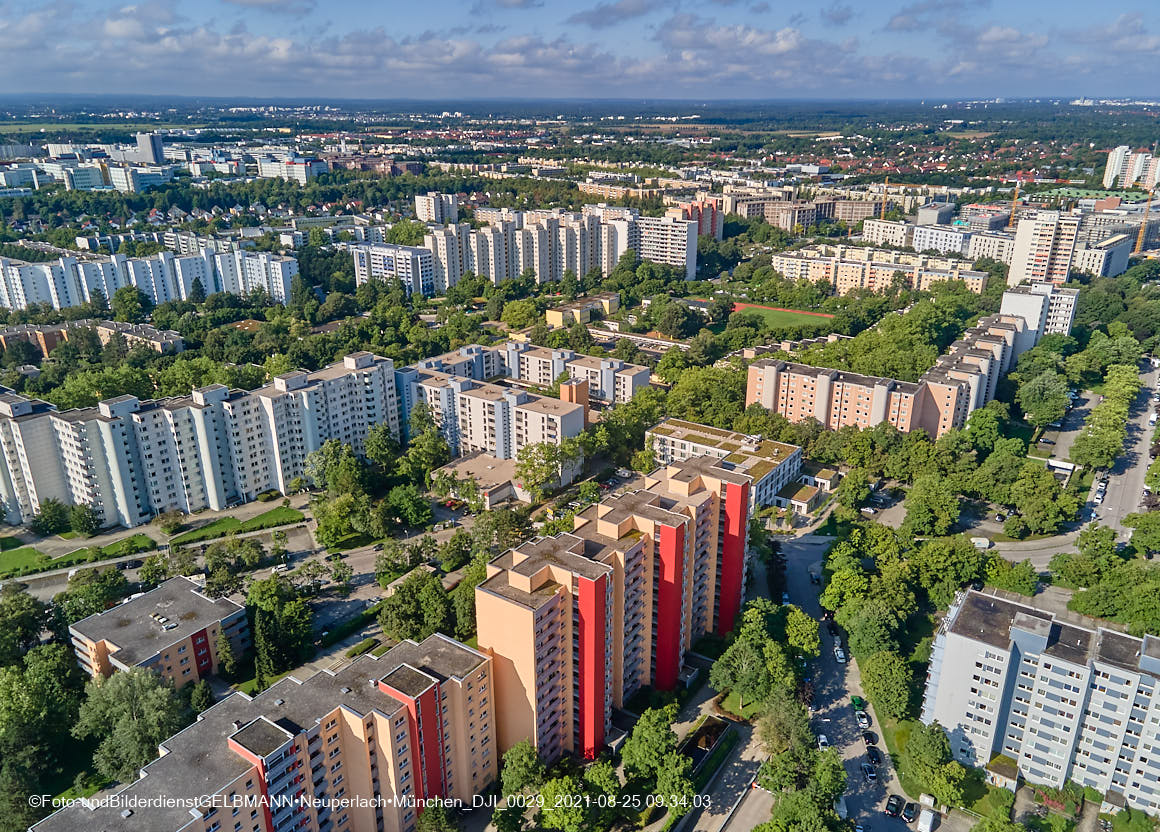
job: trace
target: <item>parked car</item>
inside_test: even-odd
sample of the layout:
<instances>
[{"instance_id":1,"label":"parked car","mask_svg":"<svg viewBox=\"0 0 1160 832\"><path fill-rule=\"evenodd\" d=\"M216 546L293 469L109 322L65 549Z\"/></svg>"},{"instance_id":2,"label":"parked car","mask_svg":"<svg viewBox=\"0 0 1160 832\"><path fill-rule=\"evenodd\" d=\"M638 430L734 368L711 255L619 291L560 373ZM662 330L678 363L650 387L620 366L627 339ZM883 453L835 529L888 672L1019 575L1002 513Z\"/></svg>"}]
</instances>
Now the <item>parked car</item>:
<instances>
[{"instance_id":1,"label":"parked car","mask_svg":"<svg viewBox=\"0 0 1160 832\"><path fill-rule=\"evenodd\" d=\"M1004 522L1007 518L1006 514L1001 512L997 512L994 518L996 522Z\"/></svg>"},{"instance_id":2,"label":"parked car","mask_svg":"<svg viewBox=\"0 0 1160 832\"><path fill-rule=\"evenodd\" d=\"M871 727L871 721L867 713L862 710L857 710L855 713L857 723L860 729L866 730Z\"/></svg>"},{"instance_id":3,"label":"parked car","mask_svg":"<svg viewBox=\"0 0 1160 832\"><path fill-rule=\"evenodd\" d=\"M898 817L902 810L904 802L903 798L898 795L891 795L888 799L884 811L887 816L894 817Z\"/></svg>"},{"instance_id":4,"label":"parked car","mask_svg":"<svg viewBox=\"0 0 1160 832\"><path fill-rule=\"evenodd\" d=\"M872 746L876 745L877 739L876 735L872 732L868 731L863 731L861 735L863 741L866 746Z\"/></svg>"},{"instance_id":5,"label":"parked car","mask_svg":"<svg viewBox=\"0 0 1160 832\"><path fill-rule=\"evenodd\" d=\"M828 631L831 636L838 636L838 629L836 624L832 620L827 622L827 627Z\"/></svg>"},{"instance_id":6,"label":"parked car","mask_svg":"<svg viewBox=\"0 0 1160 832\"><path fill-rule=\"evenodd\" d=\"M845 664L847 661L846 655L843 650L839 647L835 647L833 652L836 661L841 664Z\"/></svg>"},{"instance_id":7,"label":"parked car","mask_svg":"<svg viewBox=\"0 0 1160 832\"><path fill-rule=\"evenodd\" d=\"M868 763L862 763L860 768L864 779L867 783L872 783L876 781L877 777L876 771L874 767Z\"/></svg>"},{"instance_id":8,"label":"parked car","mask_svg":"<svg viewBox=\"0 0 1160 832\"><path fill-rule=\"evenodd\" d=\"M790 597L788 592L783 591L781 595L781 603L784 605L790 603Z\"/></svg>"},{"instance_id":9,"label":"parked car","mask_svg":"<svg viewBox=\"0 0 1160 832\"><path fill-rule=\"evenodd\" d=\"M863 513L867 515L872 516L876 514L877 510L871 507L864 507L859 510Z\"/></svg>"},{"instance_id":10,"label":"parked car","mask_svg":"<svg viewBox=\"0 0 1160 832\"><path fill-rule=\"evenodd\" d=\"M875 746L871 745L866 748L868 761L875 766L881 765L883 759L880 750Z\"/></svg>"},{"instance_id":11,"label":"parked car","mask_svg":"<svg viewBox=\"0 0 1160 832\"><path fill-rule=\"evenodd\" d=\"M1044 445L1052 446L1056 443L1054 441L1046 438L1040 438L1038 441L1039 444Z\"/></svg>"},{"instance_id":12,"label":"parked car","mask_svg":"<svg viewBox=\"0 0 1160 832\"><path fill-rule=\"evenodd\" d=\"M859 696L853 694L850 698L851 703L855 710L865 710L866 705L866 701Z\"/></svg>"},{"instance_id":13,"label":"parked car","mask_svg":"<svg viewBox=\"0 0 1160 832\"><path fill-rule=\"evenodd\" d=\"M818 749L823 751L829 748L829 744L828 737L824 734L820 734L817 739Z\"/></svg>"},{"instance_id":14,"label":"parked car","mask_svg":"<svg viewBox=\"0 0 1160 832\"><path fill-rule=\"evenodd\" d=\"M1093 501L1097 506L1102 504L1105 495L1101 492L1097 492L1094 497Z\"/></svg>"},{"instance_id":15,"label":"parked car","mask_svg":"<svg viewBox=\"0 0 1160 832\"><path fill-rule=\"evenodd\" d=\"M901 818L907 823L912 823L918 815L918 805L913 802L907 802L901 813Z\"/></svg>"}]
</instances>

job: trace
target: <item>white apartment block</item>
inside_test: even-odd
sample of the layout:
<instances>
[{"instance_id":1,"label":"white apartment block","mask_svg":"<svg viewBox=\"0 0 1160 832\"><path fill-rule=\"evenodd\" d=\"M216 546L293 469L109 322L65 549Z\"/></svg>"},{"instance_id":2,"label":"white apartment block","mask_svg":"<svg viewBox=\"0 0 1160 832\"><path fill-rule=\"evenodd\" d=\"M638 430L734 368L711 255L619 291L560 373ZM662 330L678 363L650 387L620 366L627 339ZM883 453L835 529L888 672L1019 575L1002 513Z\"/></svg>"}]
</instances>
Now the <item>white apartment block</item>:
<instances>
[{"instance_id":1,"label":"white apartment block","mask_svg":"<svg viewBox=\"0 0 1160 832\"><path fill-rule=\"evenodd\" d=\"M584 407L580 405L433 370L408 367L398 373L401 402L412 408L420 401L426 402L434 421L447 440L453 455L460 456L479 451L499 459L514 459L523 447L541 442L550 442L558 445L565 439L577 436L584 428Z\"/></svg>"},{"instance_id":2,"label":"white apartment block","mask_svg":"<svg viewBox=\"0 0 1160 832\"><path fill-rule=\"evenodd\" d=\"M257 160L258 168L258 177L263 178L278 178L304 185L311 179L320 174L328 172L329 168L325 161L318 159L293 156L285 159L262 157Z\"/></svg>"},{"instance_id":3,"label":"white apartment block","mask_svg":"<svg viewBox=\"0 0 1160 832\"><path fill-rule=\"evenodd\" d=\"M521 342L509 342L495 349L499 351L502 371L505 375L523 382L545 388L553 385L556 379L566 373L570 379L587 381L590 400L611 404L629 402L637 391L648 386L651 374L647 367L628 363L614 358L600 358L578 354L571 350L542 348Z\"/></svg>"},{"instance_id":4,"label":"white apartment block","mask_svg":"<svg viewBox=\"0 0 1160 832\"><path fill-rule=\"evenodd\" d=\"M466 271L467 249L470 243L471 233L470 226L465 223L430 229L424 238L424 245L432 254L434 270L434 294L442 294L456 284Z\"/></svg>"},{"instance_id":5,"label":"white apartment block","mask_svg":"<svg viewBox=\"0 0 1160 832\"><path fill-rule=\"evenodd\" d=\"M1126 805L1155 816L1160 813L1160 714L1160 639L1151 634L1138 638L1090 618L1046 611L1027 598L995 590L963 592L951 607L934 641L922 711L923 723L937 722L947 731L956 761L984 768L999 754L1013 761L1023 779L1057 788L1070 780L1105 794L1105 805Z\"/></svg>"},{"instance_id":6,"label":"white apartment block","mask_svg":"<svg viewBox=\"0 0 1160 832\"><path fill-rule=\"evenodd\" d=\"M458 197L454 194L442 194L429 191L426 195L415 195L415 207L416 217L418 221L437 225L458 223Z\"/></svg>"},{"instance_id":7,"label":"white apartment block","mask_svg":"<svg viewBox=\"0 0 1160 832\"><path fill-rule=\"evenodd\" d=\"M1076 216L1062 214L1056 211L1040 211L1018 222L1008 278L1009 285L1014 286L1026 281L1046 281L1056 283L1065 283L1070 273L1078 235L1080 219Z\"/></svg>"},{"instance_id":8,"label":"white apartment block","mask_svg":"<svg viewBox=\"0 0 1160 832\"><path fill-rule=\"evenodd\" d=\"M880 291L892 288L898 275L903 275L905 286L911 290L926 291L933 283L951 280L963 281L970 291L980 293L984 291L988 277L986 273L970 269L967 261L955 258L856 246L819 245L771 254L771 266L789 280L805 279L829 284L838 296L856 289Z\"/></svg>"},{"instance_id":9,"label":"white apartment block","mask_svg":"<svg viewBox=\"0 0 1160 832\"><path fill-rule=\"evenodd\" d=\"M977 232L972 234L968 242L967 257L973 262L983 258L988 258L1001 262L1009 264L1013 255L1014 245L1014 239L1012 235L998 232Z\"/></svg>"},{"instance_id":10,"label":"white apartment block","mask_svg":"<svg viewBox=\"0 0 1160 832\"><path fill-rule=\"evenodd\" d=\"M1036 282L1008 288L1003 294L1000 315L1020 316L1026 323L1026 330L1019 334L1016 347L1019 353L1031 348L1047 333L1069 335L1074 317L1079 290L1061 288L1052 283Z\"/></svg>"},{"instance_id":11,"label":"white apartment block","mask_svg":"<svg viewBox=\"0 0 1160 832\"><path fill-rule=\"evenodd\" d=\"M354 259L356 284L361 285L372 279L387 281L399 280L408 294L418 294L424 297L435 295L435 265L432 253L428 248L390 244L349 245Z\"/></svg>"},{"instance_id":12,"label":"white apartment block","mask_svg":"<svg viewBox=\"0 0 1160 832\"><path fill-rule=\"evenodd\" d=\"M639 217L634 220L639 232L639 247L636 251L642 259L684 268L686 280L694 280L696 275L697 226L695 222L665 216L660 218L650 217Z\"/></svg>"},{"instance_id":13,"label":"white apartment block","mask_svg":"<svg viewBox=\"0 0 1160 832\"><path fill-rule=\"evenodd\" d=\"M196 254L177 255L170 251L163 251L145 258L129 258L122 254L81 260L65 256L56 262L32 263L0 258L0 306L11 309L23 309L34 303L48 303L58 309L90 302L99 291L108 301L120 287L135 286L157 304L174 300L188 300L196 280L207 295L221 290L241 295L262 288L277 302L286 303L292 279L299 271L296 259L263 252L239 251L213 255L203 250Z\"/></svg>"},{"instance_id":14,"label":"white apartment block","mask_svg":"<svg viewBox=\"0 0 1160 832\"><path fill-rule=\"evenodd\" d=\"M1103 179L1104 188L1127 188L1140 183L1145 189L1150 189L1160 182L1160 159L1145 151L1132 151L1129 145L1121 145L1109 152Z\"/></svg>"},{"instance_id":15,"label":"white apartment block","mask_svg":"<svg viewBox=\"0 0 1160 832\"><path fill-rule=\"evenodd\" d=\"M973 233L968 230L946 225L926 225L920 224L914 228L912 238L912 246L916 251L923 252L933 249L941 254L966 254Z\"/></svg>"},{"instance_id":16,"label":"white apartment block","mask_svg":"<svg viewBox=\"0 0 1160 832\"><path fill-rule=\"evenodd\" d=\"M865 241L878 245L887 245L902 248L911 246L915 227L907 223L874 219L865 219L863 223L862 237Z\"/></svg>"},{"instance_id":17,"label":"white apartment block","mask_svg":"<svg viewBox=\"0 0 1160 832\"><path fill-rule=\"evenodd\" d=\"M149 521L155 514L173 509L191 513L205 508L220 510L270 489L286 492L292 479L302 476L305 457L331 438L352 445L359 454L369 428L385 423L396 437L400 437L394 366L390 360L361 351L345 357L343 361L311 373L296 372L277 377L271 385L249 392L213 385L195 390L188 396L144 401L127 395L100 402L96 407L57 412L51 405L11 394L0 395L0 448L4 457L0 480L0 493L9 523L29 522L41 501L49 497L97 508L104 525L135 526Z\"/></svg>"},{"instance_id":18,"label":"white apartment block","mask_svg":"<svg viewBox=\"0 0 1160 832\"><path fill-rule=\"evenodd\" d=\"M220 282L219 289L232 294L247 294L255 290L262 290L279 303L287 303L290 297L292 280L299 270L297 258L262 252L238 250L214 255L213 259ZM207 292L212 290L206 285Z\"/></svg>"},{"instance_id":19,"label":"white apartment block","mask_svg":"<svg viewBox=\"0 0 1160 832\"><path fill-rule=\"evenodd\" d=\"M168 166L109 166L108 171L109 182L115 190L126 192L141 192L146 190L150 187L161 185L170 182L173 178L175 168Z\"/></svg>"}]
</instances>

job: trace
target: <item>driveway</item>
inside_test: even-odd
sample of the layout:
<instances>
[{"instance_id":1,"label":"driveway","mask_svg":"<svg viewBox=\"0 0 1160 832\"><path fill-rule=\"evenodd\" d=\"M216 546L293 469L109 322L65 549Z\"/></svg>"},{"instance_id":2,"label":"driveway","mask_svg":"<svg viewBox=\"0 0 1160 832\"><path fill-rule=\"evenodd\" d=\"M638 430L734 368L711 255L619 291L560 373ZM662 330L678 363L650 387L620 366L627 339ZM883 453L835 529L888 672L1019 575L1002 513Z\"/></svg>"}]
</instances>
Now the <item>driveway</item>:
<instances>
[{"instance_id":1,"label":"driveway","mask_svg":"<svg viewBox=\"0 0 1160 832\"><path fill-rule=\"evenodd\" d=\"M1067 412L1061 421L1061 428L1057 431L1052 431L1047 435L1056 442L1052 450L1052 458L1064 461L1068 460L1071 447L1091 409L1096 403L1096 396L1089 391L1083 391L1074 402L1072 409Z\"/></svg>"}]
</instances>

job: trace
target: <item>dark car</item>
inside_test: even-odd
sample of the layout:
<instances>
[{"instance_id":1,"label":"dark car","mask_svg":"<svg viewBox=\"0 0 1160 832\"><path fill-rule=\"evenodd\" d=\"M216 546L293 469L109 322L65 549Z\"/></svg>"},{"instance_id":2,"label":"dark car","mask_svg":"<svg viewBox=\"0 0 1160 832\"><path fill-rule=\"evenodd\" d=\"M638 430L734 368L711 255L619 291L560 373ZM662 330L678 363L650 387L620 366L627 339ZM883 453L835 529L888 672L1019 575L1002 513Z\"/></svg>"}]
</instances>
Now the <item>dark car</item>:
<instances>
[{"instance_id":1,"label":"dark car","mask_svg":"<svg viewBox=\"0 0 1160 832\"><path fill-rule=\"evenodd\" d=\"M869 729L871 726L871 722L870 718L866 712L862 710L857 710L855 713L857 723L860 729L865 730Z\"/></svg>"},{"instance_id":2,"label":"dark car","mask_svg":"<svg viewBox=\"0 0 1160 832\"><path fill-rule=\"evenodd\" d=\"M869 783L875 782L877 778L877 774L875 768L868 763L863 763L860 768L865 781Z\"/></svg>"},{"instance_id":3,"label":"dark car","mask_svg":"<svg viewBox=\"0 0 1160 832\"><path fill-rule=\"evenodd\" d=\"M877 739L876 735L872 732L868 731L864 731L861 735L865 745L870 746L876 745Z\"/></svg>"},{"instance_id":4,"label":"dark car","mask_svg":"<svg viewBox=\"0 0 1160 832\"><path fill-rule=\"evenodd\" d=\"M136 569L141 568L145 563L141 560L136 559L132 559L124 562L124 568L129 569Z\"/></svg>"},{"instance_id":5,"label":"dark car","mask_svg":"<svg viewBox=\"0 0 1160 832\"><path fill-rule=\"evenodd\" d=\"M906 823L910 823L914 821L918 814L918 805L913 802L907 802L901 813L901 817Z\"/></svg>"},{"instance_id":6,"label":"dark car","mask_svg":"<svg viewBox=\"0 0 1160 832\"><path fill-rule=\"evenodd\" d=\"M902 810L904 802L902 797L898 795L891 795L888 799L884 811L887 816L894 817L898 817Z\"/></svg>"},{"instance_id":7,"label":"dark car","mask_svg":"<svg viewBox=\"0 0 1160 832\"><path fill-rule=\"evenodd\" d=\"M828 631L831 636L837 636L839 632L837 625L832 621L827 622L827 627Z\"/></svg>"},{"instance_id":8,"label":"dark car","mask_svg":"<svg viewBox=\"0 0 1160 832\"><path fill-rule=\"evenodd\" d=\"M870 763L875 766L881 765L883 759L881 753L877 747L873 745L869 745L866 749L867 757Z\"/></svg>"}]
</instances>

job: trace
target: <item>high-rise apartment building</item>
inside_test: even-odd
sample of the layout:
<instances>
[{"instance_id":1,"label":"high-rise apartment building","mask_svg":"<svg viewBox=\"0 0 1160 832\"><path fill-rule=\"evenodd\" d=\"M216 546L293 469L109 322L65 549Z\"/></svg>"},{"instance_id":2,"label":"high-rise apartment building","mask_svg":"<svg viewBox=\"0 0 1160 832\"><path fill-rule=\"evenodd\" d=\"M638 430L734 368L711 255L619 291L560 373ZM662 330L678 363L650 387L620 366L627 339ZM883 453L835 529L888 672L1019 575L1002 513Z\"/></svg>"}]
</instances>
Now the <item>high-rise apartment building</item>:
<instances>
[{"instance_id":1,"label":"high-rise apartment building","mask_svg":"<svg viewBox=\"0 0 1160 832\"><path fill-rule=\"evenodd\" d=\"M148 592L137 595L113 608L84 618L69 627L71 642L81 668L91 677L108 676L115 672L140 667L151 669L178 688L218 673L218 638L224 633L236 655L241 655L251 644L245 607L225 598L209 598L196 583L185 577L173 577Z\"/></svg>"},{"instance_id":2,"label":"high-rise apartment building","mask_svg":"<svg viewBox=\"0 0 1160 832\"><path fill-rule=\"evenodd\" d=\"M1067 281L1071 269L1077 241L1080 220L1077 216L1066 215L1056 211L1039 211L1033 215L1019 220L1014 241L1008 279L1008 285L1015 286L1025 281L1044 281L1061 284Z\"/></svg>"},{"instance_id":3,"label":"high-rise apartment building","mask_svg":"<svg viewBox=\"0 0 1160 832\"><path fill-rule=\"evenodd\" d=\"M1074 318L1079 290L1062 288L1050 283L1036 282L1013 287L1003 293L1000 314L1021 316L1027 324L1027 329L1020 344L1020 352L1033 346L1047 333L1069 335Z\"/></svg>"},{"instance_id":4,"label":"high-rise apartment building","mask_svg":"<svg viewBox=\"0 0 1160 832\"><path fill-rule=\"evenodd\" d=\"M666 216L670 216L675 219L692 221L696 223L698 236L710 236L719 241L723 238L724 208L724 199L720 195L702 194L695 200L678 202L676 206L667 209Z\"/></svg>"},{"instance_id":5,"label":"high-rise apartment building","mask_svg":"<svg viewBox=\"0 0 1160 832\"><path fill-rule=\"evenodd\" d=\"M1153 815L1160 814L1160 759L1154 752L1160 741L1160 640L1155 635L1131 636L1115 626L1089 618L1049 611L1031 599L997 590L969 591L958 596L948 611L934 640L921 716L923 723L938 722L948 733L954 758L967 765L990 768L1001 757L1028 782L1058 788L1070 781L1098 790L1109 805L1126 805Z\"/></svg>"},{"instance_id":6,"label":"high-rise apartment building","mask_svg":"<svg viewBox=\"0 0 1160 832\"><path fill-rule=\"evenodd\" d=\"M1150 152L1143 150L1132 151L1129 145L1121 145L1109 152L1103 179L1103 188L1128 188L1138 184L1147 189L1154 187L1160 180L1160 157L1154 157Z\"/></svg>"},{"instance_id":7,"label":"high-rise apartment building","mask_svg":"<svg viewBox=\"0 0 1160 832\"><path fill-rule=\"evenodd\" d=\"M917 251L922 252L933 250L943 254L949 253L963 256L967 252L972 234L970 230L961 227L936 224L923 224L919 223L913 230L911 246Z\"/></svg>"},{"instance_id":8,"label":"high-rise apartment building","mask_svg":"<svg viewBox=\"0 0 1160 832\"><path fill-rule=\"evenodd\" d=\"M417 221L439 225L458 223L458 197L454 194L442 194L435 192L428 192L426 195L415 195L415 209Z\"/></svg>"},{"instance_id":9,"label":"high-rise apartment building","mask_svg":"<svg viewBox=\"0 0 1160 832\"><path fill-rule=\"evenodd\" d=\"M443 798L469 804L496 780L499 753L496 746L496 701L490 657L438 633L419 643L405 640L380 657L364 655L336 673L327 669L305 679L288 676L254 697L235 691L199 715L192 725L162 743L159 758L143 768L139 779L116 792L121 802L76 802L33 825L34 832L72 832L81 828L114 832L279 832L290 829L312 832L387 830L413 832L426 801Z\"/></svg>"},{"instance_id":10,"label":"high-rise apartment building","mask_svg":"<svg viewBox=\"0 0 1160 832\"><path fill-rule=\"evenodd\" d=\"M372 278L387 281L399 279L408 295L417 294L424 297L435 295L435 265L432 251L424 247L414 247L391 244L363 244L349 246L353 255L357 285L361 285Z\"/></svg>"},{"instance_id":11,"label":"high-rise apartment building","mask_svg":"<svg viewBox=\"0 0 1160 832\"><path fill-rule=\"evenodd\" d=\"M45 403L10 394L0 399L0 443L4 451L0 490L10 522L29 522L40 502L49 497L96 508L104 525L140 526L158 513L173 509L189 513L203 509L222 510L236 500L251 500L266 490L289 491L292 480L303 475L306 456L331 438L353 446L359 454L367 432L375 425L386 424L399 437L399 419L393 362L362 351L315 372L295 372L279 376L271 384L250 393L215 384L195 390L187 397L141 401L130 395L102 401L95 407L58 411Z\"/></svg>"},{"instance_id":12,"label":"high-rise apartment building","mask_svg":"<svg viewBox=\"0 0 1160 832\"><path fill-rule=\"evenodd\" d=\"M863 223L863 240L878 245L887 245L902 248L911 246L915 227L907 223L874 219L866 219Z\"/></svg>"},{"instance_id":13,"label":"high-rise apartment building","mask_svg":"<svg viewBox=\"0 0 1160 832\"><path fill-rule=\"evenodd\" d=\"M590 400L612 404L626 403L640 390L648 387L651 375L647 367L628 363L614 358L600 358L576 354L573 350L540 348L524 342L509 342L499 347L503 370L508 377L544 388L551 387L557 379L566 373L570 379L588 381Z\"/></svg>"},{"instance_id":14,"label":"high-rise apartment building","mask_svg":"<svg viewBox=\"0 0 1160 832\"><path fill-rule=\"evenodd\" d=\"M244 295L256 290L262 290L278 303L286 304L290 298L292 279L299 271L297 258L264 252L238 250L231 252L217 254L213 256L217 278L220 282L220 290L233 294ZM207 293L215 289L204 287Z\"/></svg>"},{"instance_id":15,"label":"high-rise apartment building","mask_svg":"<svg viewBox=\"0 0 1160 832\"><path fill-rule=\"evenodd\" d=\"M285 158L274 158L267 156L257 158L258 174L259 178L278 178L304 185L310 180L321 174L328 172L329 167L325 161L315 158L304 158L296 156L289 156Z\"/></svg>"},{"instance_id":16,"label":"high-rise apartment building","mask_svg":"<svg viewBox=\"0 0 1160 832\"><path fill-rule=\"evenodd\" d=\"M167 183L173 179L174 168L169 166L153 165L143 166L124 165L107 167L109 182L113 188L122 192L132 193L145 191L149 188Z\"/></svg>"},{"instance_id":17,"label":"high-rise apartment building","mask_svg":"<svg viewBox=\"0 0 1160 832\"><path fill-rule=\"evenodd\" d=\"M750 476L733 470L727 461L698 457L669 465L646 477L644 489L609 498L576 514L573 532L532 540L493 559L475 593L480 647L494 659L500 751L530 737L541 756L550 761L567 752L593 759L604 745L610 727L612 707L620 707L644 684L671 690L681 677L684 654L702 634L730 632L743 602L747 555Z\"/></svg>"}]
</instances>

